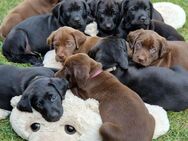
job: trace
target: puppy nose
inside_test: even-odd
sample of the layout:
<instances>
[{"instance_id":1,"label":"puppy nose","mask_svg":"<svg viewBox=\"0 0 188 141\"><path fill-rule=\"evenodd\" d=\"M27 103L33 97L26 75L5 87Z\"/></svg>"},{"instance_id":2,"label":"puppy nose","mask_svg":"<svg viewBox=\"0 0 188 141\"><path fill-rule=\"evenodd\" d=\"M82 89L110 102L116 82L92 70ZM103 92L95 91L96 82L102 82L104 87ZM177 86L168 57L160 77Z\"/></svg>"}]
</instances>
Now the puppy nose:
<instances>
[{"instance_id":1,"label":"puppy nose","mask_svg":"<svg viewBox=\"0 0 188 141\"><path fill-rule=\"evenodd\" d=\"M107 29L111 29L112 25L113 24L107 23L106 26Z\"/></svg>"},{"instance_id":2,"label":"puppy nose","mask_svg":"<svg viewBox=\"0 0 188 141\"><path fill-rule=\"evenodd\" d=\"M140 21L144 22L145 20L146 22L146 17L145 16L141 16L140 19Z\"/></svg>"},{"instance_id":3,"label":"puppy nose","mask_svg":"<svg viewBox=\"0 0 188 141\"><path fill-rule=\"evenodd\" d=\"M78 16L74 18L75 23L76 22L79 22L80 20L80 16L79 18Z\"/></svg>"},{"instance_id":4,"label":"puppy nose","mask_svg":"<svg viewBox=\"0 0 188 141\"><path fill-rule=\"evenodd\" d=\"M47 115L49 123L50 122L54 122L59 120L61 116L61 114L59 114L59 113L54 111L54 112L51 113Z\"/></svg>"},{"instance_id":5,"label":"puppy nose","mask_svg":"<svg viewBox=\"0 0 188 141\"><path fill-rule=\"evenodd\" d=\"M138 56L138 61L142 63L146 61L144 60L146 60L144 56Z\"/></svg>"}]
</instances>

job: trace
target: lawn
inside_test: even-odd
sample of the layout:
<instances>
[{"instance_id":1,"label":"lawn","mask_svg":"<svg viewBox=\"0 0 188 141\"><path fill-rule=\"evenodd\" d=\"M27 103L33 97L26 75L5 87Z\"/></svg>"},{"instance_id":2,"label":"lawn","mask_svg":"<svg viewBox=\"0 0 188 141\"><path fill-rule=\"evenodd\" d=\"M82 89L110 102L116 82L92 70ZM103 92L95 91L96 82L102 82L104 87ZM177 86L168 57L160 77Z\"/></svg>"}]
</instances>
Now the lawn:
<instances>
[{"instance_id":1,"label":"lawn","mask_svg":"<svg viewBox=\"0 0 188 141\"><path fill-rule=\"evenodd\" d=\"M168 112L168 114L171 126L169 132L165 135L161 137L154 141L188 141L188 109L187 111L179 112L178 113L172 112ZM8 120L1 120L0 123L0 141L24 141L16 135L11 128ZM1 24L2 20L9 10L21 1L23 0L0 0L0 22ZM187 15L188 15L188 0L167 0L165 1L173 2L182 6L185 10ZM188 42L188 22L187 22L185 26L182 28L178 30L185 38ZM3 63L22 66L29 66L26 64L17 64L9 62L5 59L1 53L0 54L0 64ZM152 2L163 1L165 0L152 0ZM2 44L2 42L1 41L0 44L0 48ZM187 20L188 21L188 17Z\"/></svg>"}]
</instances>

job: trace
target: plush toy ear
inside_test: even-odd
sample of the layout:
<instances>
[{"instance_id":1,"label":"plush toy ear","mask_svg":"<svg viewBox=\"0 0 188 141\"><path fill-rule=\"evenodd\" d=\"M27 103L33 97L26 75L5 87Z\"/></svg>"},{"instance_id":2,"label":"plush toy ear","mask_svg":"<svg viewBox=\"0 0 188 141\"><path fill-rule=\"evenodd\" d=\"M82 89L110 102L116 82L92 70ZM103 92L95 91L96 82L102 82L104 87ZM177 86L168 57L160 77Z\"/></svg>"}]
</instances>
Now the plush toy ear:
<instances>
[{"instance_id":1,"label":"plush toy ear","mask_svg":"<svg viewBox=\"0 0 188 141\"><path fill-rule=\"evenodd\" d=\"M169 47L168 46L167 42L165 38L161 37L161 39L159 41L159 57L163 57L163 55L164 55L170 51Z\"/></svg>"},{"instance_id":2,"label":"plush toy ear","mask_svg":"<svg viewBox=\"0 0 188 141\"><path fill-rule=\"evenodd\" d=\"M49 83L47 84L53 86L60 95L63 100L64 98L64 97L68 88L68 81L66 79L62 78L61 79L59 78L52 78L54 79L50 79Z\"/></svg>"},{"instance_id":3,"label":"plush toy ear","mask_svg":"<svg viewBox=\"0 0 188 141\"><path fill-rule=\"evenodd\" d=\"M74 39L76 44L76 45L77 50L80 46L80 45L84 43L86 39L86 35L78 30L77 30L73 32L72 31L72 35Z\"/></svg>"},{"instance_id":4,"label":"plush toy ear","mask_svg":"<svg viewBox=\"0 0 188 141\"><path fill-rule=\"evenodd\" d=\"M26 89L22 96L21 100L18 102L17 108L21 111L30 112L31 113L32 112L32 108L30 100L31 100L32 91L28 92L27 89Z\"/></svg>"},{"instance_id":5,"label":"plush toy ear","mask_svg":"<svg viewBox=\"0 0 188 141\"><path fill-rule=\"evenodd\" d=\"M13 108L17 106L18 102L20 101L22 96L20 95L21 96L16 96L12 98L10 104L11 102L11 105Z\"/></svg>"},{"instance_id":6,"label":"plush toy ear","mask_svg":"<svg viewBox=\"0 0 188 141\"><path fill-rule=\"evenodd\" d=\"M153 6L151 2L149 2L150 8L150 19L152 19L154 10Z\"/></svg>"}]
</instances>

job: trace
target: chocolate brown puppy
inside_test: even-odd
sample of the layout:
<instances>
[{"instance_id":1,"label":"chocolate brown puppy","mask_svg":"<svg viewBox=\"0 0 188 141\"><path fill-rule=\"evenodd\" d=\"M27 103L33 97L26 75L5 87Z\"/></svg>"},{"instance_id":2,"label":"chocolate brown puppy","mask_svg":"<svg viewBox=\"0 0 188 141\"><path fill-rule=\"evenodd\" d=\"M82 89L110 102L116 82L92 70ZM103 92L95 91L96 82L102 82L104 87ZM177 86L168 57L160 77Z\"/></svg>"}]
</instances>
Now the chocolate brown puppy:
<instances>
[{"instance_id":1,"label":"chocolate brown puppy","mask_svg":"<svg viewBox=\"0 0 188 141\"><path fill-rule=\"evenodd\" d=\"M25 0L22 2L13 9L10 12L5 18L2 24L1 23L0 31L0 35L2 38L6 38L6 37L12 28L19 23L29 17L41 14L44 14L50 12L55 5L62 0Z\"/></svg>"},{"instance_id":2,"label":"chocolate brown puppy","mask_svg":"<svg viewBox=\"0 0 188 141\"><path fill-rule=\"evenodd\" d=\"M65 61L63 70L60 71L55 75L59 77L65 76L69 81L72 88L73 88L76 95L84 99L93 98L99 101L99 108L100 114L102 118L103 124L100 129L100 132L104 141L151 141L153 135L155 123L153 118L148 112L143 102L137 94L133 91L121 83L112 75L108 72L102 71L102 67L100 63L98 63L84 54L78 53L80 54L73 55L67 58Z\"/></svg>"},{"instance_id":3,"label":"chocolate brown puppy","mask_svg":"<svg viewBox=\"0 0 188 141\"><path fill-rule=\"evenodd\" d=\"M51 34L48 38L47 41L48 45L55 49L56 53L56 60L62 62L69 56L76 53L88 53L91 48L102 38L98 37L94 37L86 36L85 34L78 30L74 29L73 28L64 26L53 32Z\"/></svg>"},{"instance_id":4,"label":"chocolate brown puppy","mask_svg":"<svg viewBox=\"0 0 188 141\"><path fill-rule=\"evenodd\" d=\"M188 70L188 62L187 58L188 54L188 45L186 42L180 41L168 41L164 38L155 32L150 30L146 30L140 29L141 30L134 31L129 34L127 39L130 45L129 55L132 59L135 62L140 64L144 66L152 66L171 67L175 65L179 65L184 67L184 68Z\"/></svg>"}]
</instances>

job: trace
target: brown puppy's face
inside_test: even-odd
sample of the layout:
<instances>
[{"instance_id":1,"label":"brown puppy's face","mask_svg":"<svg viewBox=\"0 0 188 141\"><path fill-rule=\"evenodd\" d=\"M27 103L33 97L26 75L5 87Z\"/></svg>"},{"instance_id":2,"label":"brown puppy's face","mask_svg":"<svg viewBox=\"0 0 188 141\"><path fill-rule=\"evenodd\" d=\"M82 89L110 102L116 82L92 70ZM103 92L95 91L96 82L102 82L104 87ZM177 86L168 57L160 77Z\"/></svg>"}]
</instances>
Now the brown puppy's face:
<instances>
[{"instance_id":1,"label":"brown puppy's face","mask_svg":"<svg viewBox=\"0 0 188 141\"><path fill-rule=\"evenodd\" d=\"M67 26L63 27L62 27L55 31L51 33L52 34L48 37L47 42L49 46L55 49L56 55L56 60L60 62L64 62L67 57L73 54L78 48L79 50L80 45L84 43L86 39L86 37L83 33L78 30L74 29L70 27L65 27Z\"/></svg>"},{"instance_id":2,"label":"brown puppy's face","mask_svg":"<svg viewBox=\"0 0 188 141\"><path fill-rule=\"evenodd\" d=\"M78 54L73 55L67 58L64 63L64 68L55 74L56 77L64 77L68 80L70 84L69 85L71 88L77 86L81 88L83 88L85 85L88 79L89 78L94 75L97 71L102 69L102 65L99 63L90 58L87 54L82 53L78 53Z\"/></svg>"},{"instance_id":3,"label":"brown puppy's face","mask_svg":"<svg viewBox=\"0 0 188 141\"><path fill-rule=\"evenodd\" d=\"M150 30L145 30L142 29L131 32L128 36L127 39L130 45L129 56L130 57L131 57L133 61L140 64L144 66L148 66L152 64L155 61L162 57L168 52L169 52L169 48L168 48L166 39L165 39L159 35L155 32Z\"/></svg>"}]
</instances>

